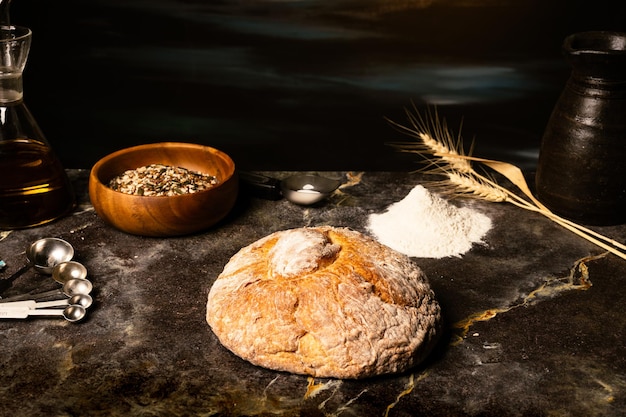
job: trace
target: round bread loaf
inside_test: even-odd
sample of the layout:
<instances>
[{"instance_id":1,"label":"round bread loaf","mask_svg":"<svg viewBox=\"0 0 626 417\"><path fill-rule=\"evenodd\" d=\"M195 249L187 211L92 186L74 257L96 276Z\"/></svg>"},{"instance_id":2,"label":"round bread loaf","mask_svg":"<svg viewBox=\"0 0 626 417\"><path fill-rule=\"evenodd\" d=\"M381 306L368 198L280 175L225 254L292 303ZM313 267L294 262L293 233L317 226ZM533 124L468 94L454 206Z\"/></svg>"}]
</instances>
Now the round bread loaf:
<instances>
[{"instance_id":1,"label":"round bread loaf","mask_svg":"<svg viewBox=\"0 0 626 417\"><path fill-rule=\"evenodd\" d=\"M436 342L441 318L439 306L423 272L410 258L383 245L372 238L350 229L327 226L286 230L273 233L242 249L231 258L209 292L206 319L221 343L238 356L256 365L276 370L321 377L352 379L405 371L422 361Z\"/></svg>"}]
</instances>

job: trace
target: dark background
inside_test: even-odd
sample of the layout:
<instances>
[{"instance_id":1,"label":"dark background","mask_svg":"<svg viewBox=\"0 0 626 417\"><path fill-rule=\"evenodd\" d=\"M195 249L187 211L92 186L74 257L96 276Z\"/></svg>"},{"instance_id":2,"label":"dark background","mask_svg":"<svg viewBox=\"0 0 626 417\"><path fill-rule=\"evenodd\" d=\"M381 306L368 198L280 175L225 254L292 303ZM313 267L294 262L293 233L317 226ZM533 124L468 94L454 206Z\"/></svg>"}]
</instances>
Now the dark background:
<instances>
[{"instance_id":1,"label":"dark background","mask_svg":"<svg viewBox=\"0 0 626 417\"><path fill-rule=\"evenodd\" d=\"M12 0L12 23L31 27L34 41L24 77L25 101L66 168L87 168L109 152L135 144L163 141L189 141L213 146L229 153L241 170L407 170L418 168L416 156L397 152L387 143L408 140L384 119L405 123L404 109L415 103L420 112L433 105L455 130L462 121L465 140L476 139L475 155L514 162L529 170L534 168L542 132L570 71L559 50L565 35L586 30L626 30L626 3L618 1L513 0L407 1L287 1L101 0L79 1Z\"/></svg>"}]
</instances>

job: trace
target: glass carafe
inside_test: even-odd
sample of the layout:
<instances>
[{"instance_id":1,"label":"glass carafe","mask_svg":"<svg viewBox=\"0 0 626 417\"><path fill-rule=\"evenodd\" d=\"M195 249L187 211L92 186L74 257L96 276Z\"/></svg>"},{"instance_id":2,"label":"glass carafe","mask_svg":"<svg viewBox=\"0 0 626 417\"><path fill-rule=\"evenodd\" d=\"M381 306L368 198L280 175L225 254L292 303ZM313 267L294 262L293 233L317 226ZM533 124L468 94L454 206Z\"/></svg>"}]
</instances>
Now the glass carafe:
<instances>
[{"instance_id":1,"label":"glass carafe","mask_svg":"<svg viewBox=\"0 0 626 417\"><path fill-rule=\"evenodd\" d=\"M14 229L34 226L50 222L68 213L74 207L74 196L66 172L23 101L22 75L30 48L32 34L29 28L14 26L0 26L0 33L0 229Z\"/></svg>"}]
</instances>

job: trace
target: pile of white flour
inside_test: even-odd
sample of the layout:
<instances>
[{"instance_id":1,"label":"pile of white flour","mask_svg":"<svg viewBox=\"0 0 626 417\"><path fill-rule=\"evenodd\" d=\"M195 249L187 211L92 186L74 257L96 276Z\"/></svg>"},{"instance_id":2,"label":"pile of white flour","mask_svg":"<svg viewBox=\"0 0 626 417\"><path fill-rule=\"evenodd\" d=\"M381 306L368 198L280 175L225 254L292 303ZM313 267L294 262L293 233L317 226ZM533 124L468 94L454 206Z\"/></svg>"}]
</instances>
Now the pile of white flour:
<instances>
[{"instance_id":1,"label":"pile of white flour","mask_svg":"<svg viewBox=\"0 0 626 417\"><path fill-rule=\"evenodd\" d=\"M408 256L430 258L440 258L454 256L460 256L469 251L474 243L481 243L483 238L491 227L491 219L484 215L468 207L457 207L437 195L430 192L419 184L402 200L389 206L385 212L377 214L370 214L368 221L368 228L380 242Z\"/></svg>"}]
</instances>

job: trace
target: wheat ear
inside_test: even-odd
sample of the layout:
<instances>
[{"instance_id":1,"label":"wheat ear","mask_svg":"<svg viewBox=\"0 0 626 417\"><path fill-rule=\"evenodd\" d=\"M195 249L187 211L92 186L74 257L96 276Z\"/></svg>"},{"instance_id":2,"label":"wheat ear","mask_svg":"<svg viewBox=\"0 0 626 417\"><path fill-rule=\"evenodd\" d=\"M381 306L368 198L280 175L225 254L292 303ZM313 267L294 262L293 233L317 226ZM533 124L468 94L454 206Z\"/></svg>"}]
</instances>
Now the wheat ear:
<instances>
[{"instance_id":1,"label":"wheat ear","mask_svg":"<svg viewBox=\"0 0 626 417\"><path fill-rule=\"evenodd\" d=\"M415 138L418 143L397 143L391 144L401 151L416 153L423 157L427 163L427 173L442 174L447 178L437 184L445 192L454 195L468 196L494 202L507 202L527 210L536 212L543 215L557 224L604 249L626 260L626 245L576 223L558 216L536 199L530 190L520 169L512 164L474 157L463 153L462 140L460 134L455 138L451 133L445 121L440 120L438 115L428 112L428 119L424 119L418 112L412 113L406 110L410 127L391 122L395 127ZM473 170L472 162L479 163L490 168L504 176L522 192L526 199L500 185L494 180Z\"/></svg>"},{"instance_id":2,"label":"wheat ear","mask_svg":"<svg viewBox=\"0 0 626 417\"><path fill-rule=\"evenodd\" d=\"M458 152L459 149L463 149L463 143L460 135L456 137L452 136L445 120L440 120L438 114L429 112L426 118L416 111L412 112L406 110L404 111L411 126L407 127L387 119L392 125L402 132L416 139L414 142L408 142L390 143L397 149L403 152L407 152L433 156L440 159L430 159L431 164L430 168L434 167L437 171L441 170L445 171L448 166L459 172L468 173L473 171L471 163Z\"/></svg>"}]
</instances>

